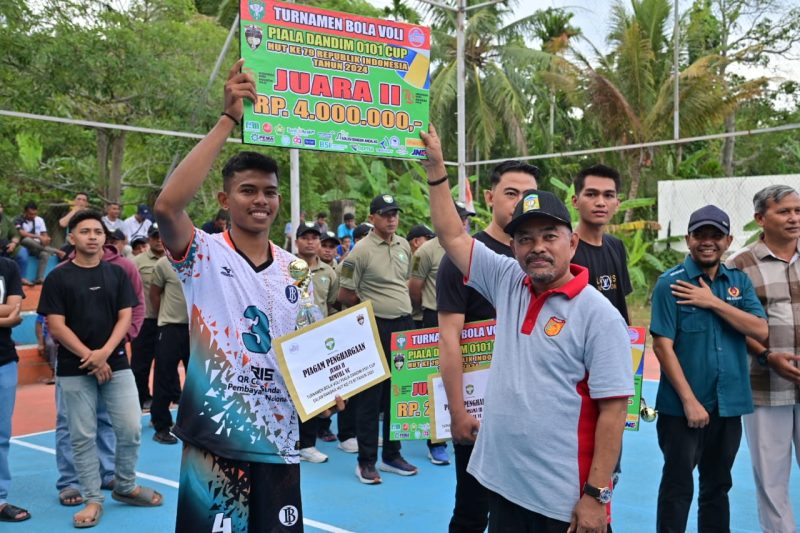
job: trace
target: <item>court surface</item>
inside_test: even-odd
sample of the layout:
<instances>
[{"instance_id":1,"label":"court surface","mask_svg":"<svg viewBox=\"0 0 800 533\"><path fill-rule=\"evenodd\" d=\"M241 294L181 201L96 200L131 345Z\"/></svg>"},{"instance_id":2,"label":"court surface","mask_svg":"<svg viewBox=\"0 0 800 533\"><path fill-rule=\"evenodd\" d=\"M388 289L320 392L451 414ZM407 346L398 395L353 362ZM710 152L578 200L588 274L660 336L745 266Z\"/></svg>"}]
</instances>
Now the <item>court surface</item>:
<instances>
[{"instance_id":1,"label":"court surface","mask_svg":"<svg viewBox=\"0 0 800 533\"><path fill-rule=\"evenodd\" d=\"M455 478L453 466L434 466L427 459L427 449L424 442L403 443L403 455L420 469L419 475L407 478L383 472L383 485L369 486L359 483L354 474L355 456L338 450L335 443L318 442L318 448L331 457L327 464L302 464L302 488L306 530L338 532L446 532L452 506ZM22 523L0 525L2 532L48 532L72 531L71 517L76 508L61 507L57 500L53 431L13 438L9 457L12 474L10 501L31 510L32 519ZM102 522L93 531L167 532L174 530L181 445L167 446L152 442L153 429L149 425L149 416L144 415L142 444L138 467L141 483L157 488L165 497L164 507L149 509L127 507L111 500L108 493ZM662 462L656 439L655 424L643 423L640 432L625 432L623 456L623 474L613 502L613 524L615 533L655 531L655 505ZM734 468L734 486L731 493L731 525L734 532L759 532L752 474L746 442L744 438ZM800 517L800 469L793 463L790 488L796 517ZM656 382L644 382L644 396L649 400L655 401ZM694 505L687 531L696 531L696 514Z\"/></svg>"}]
</instances>

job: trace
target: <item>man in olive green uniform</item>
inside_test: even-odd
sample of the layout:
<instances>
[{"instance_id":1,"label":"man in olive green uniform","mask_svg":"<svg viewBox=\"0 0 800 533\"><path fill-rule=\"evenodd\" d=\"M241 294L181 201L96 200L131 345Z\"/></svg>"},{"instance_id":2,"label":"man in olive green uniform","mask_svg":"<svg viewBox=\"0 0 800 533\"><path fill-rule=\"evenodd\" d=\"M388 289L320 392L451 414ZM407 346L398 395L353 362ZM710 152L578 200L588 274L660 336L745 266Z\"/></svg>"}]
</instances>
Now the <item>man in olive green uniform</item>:
<instances>
[{"instance_id":1,"label":"man in olive green uniform","mask_svg":"<svg viewBox=\"0 0 800 533\"><path fill-rule=\"evenodd\" d=\"M324 317L337 311L332 307L336 304L338 292L338 281L336 273L330 265L323 261L319 256L321 249L321 235L319 227L315 224L310 222L301 222L296 234L297 255L308 263L313 290L314 301ZM321 463L328 461L328 456L318 450L315 446L316 441L321 424L330 420L316 417L300 424L300 460L315 463Z\"/></svg>"},{"instance_id":2,"label":"man in olive green uniform","mask_svg":"<svg viewBox=\"0 0 800 533\"><path fill-rule=\"evenodd\" d=\"M131 342L131 368L134 375L139 396L140 407L144 410L149 410L152 400L149 384L151 368L153 363L158 336L157 313L153 308L149 296L153 273L156 263L164 254L164 250L157 225L152 225L148 231L148 240L149 250L132 258L141 276L145 298L145 318L138 336Z\"/></svg>"},{"instance_id":3,"label":"man in olive green uniform","mask_svg":"<svg viewBox=\"0 0 800 533\"><path fill-rule=\"evenodd\" d=\"M435 233L427 226L423 224L419 224L412 227L406 237L411 250L412 260L412 266L418 251L423 244L435 237ZM415 301L414 295L411 295L412 303L412 317L415 324L415 328L419 329L423 327L423 313L421 305L421 301L418 297Z\"/></svg>"},{"instance_id":4,"label":"man in olive green uniform","mask_svg":"<svg viewBox=\"0 0 800 533\"><path fill-rule=\"evenodd\" d=\"M177 444L177 438L170 433L173 422L169 407L176 391L181 389L177 366L181 361L187 369L190 350L189 321L186 302L182 288L182 284L176 272L172 267L167 257L162 256L156 263L151 277L147 300L157 317L158 337L155 353L154 384L153 398L151 406L151 422L156 431L152 440L162 444Z\"/></svg>"},{"instance_id":5,"label":"man in olive green uniform","mask_svg":"<svg viewBox=\"0 0 800 533\"><path fill-rule=\"evenodd\" d=\"M412 308L407 285L411 264L411 251L407 241L396 235L400 209L394 197L388 194L375 197L371 202L369 220L374 226L372 230L350 253L342 263L340 279L339 301L349 306L355 305L361 301L371 300L384 353L388 359L391 353L390 344L392 332L415 329L411 316ZM382 481L376 469L378 441L377 428L380 410L384 410L382 461L378 466L380 470L406 476L417 474L417 468L404 460L400 453L400 443L389 439L390 418L389 413L390 383L384 381L360 393L356 408L356 427L358 446L358 463L355 472L360 481L367 484L376 484Z\"/></svg>"},{"instance_id":6,"label":"man in olive green uniform","mask_svg":"<svg viewBox=\"0 0 800 533\"><path fill-rule=\"evenodd\" d=\"M320 234L321 243L318 255L322 262L326 263L334 269L336 269L338 264L336 259L337 251L340 241L332 231L328 231L324 235ZM334 293L334 300L337 295Z\"/></svg>"},{"instance_id":7,"label":"man in olive green uniform","mask_svg":"<svg viewBox=\"0 0 800 533\"><path fill-rule=\"evenodd\" d=\"M436 302L436 280L440 262L446 253L434 234L432 239L428 240L421 245L413 257L411 278L409 282L409 291L413 305L420 308L422 316L421 327L427 328L438 327L438 318ZM447 465L450 463L445 443L435 444L429 440L427 444L429 449L428 459L435 465ZM466 232L468 218L476 214L468 210L463 202L456 202L456 208Z\"/></svg>"}]
</instances>

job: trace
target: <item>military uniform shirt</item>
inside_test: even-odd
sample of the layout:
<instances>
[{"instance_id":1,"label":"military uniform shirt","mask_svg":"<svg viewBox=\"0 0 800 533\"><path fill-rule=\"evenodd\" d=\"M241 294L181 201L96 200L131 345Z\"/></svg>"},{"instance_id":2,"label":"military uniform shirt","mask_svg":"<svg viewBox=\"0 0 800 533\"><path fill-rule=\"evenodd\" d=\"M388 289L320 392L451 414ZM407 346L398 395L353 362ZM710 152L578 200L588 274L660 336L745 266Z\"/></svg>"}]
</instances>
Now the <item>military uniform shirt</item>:
<instances>
[{"instance_id":1,"label":"military uniform shirt","mask_svg":"<svg viewBox=\"0 0 800 533\"><path fill-rule=\"evenodd\" d=\"M132 259L136 266L140 274L142 281L143 289L145 297L145 319L156 319L157 315L152 306L149 296L149 292L152 281L154 269L159 257L155 255L149 250L136 256Z\"/></svg>"},{"instance_id":2,"label":"military uniform shirt","mask_svg":"<svg viewBox=\"0 0 800 533\"><path fill-rule=\"evenodd\" d=\"M186 301L183 293L181 281L173 268L172 268L168 258L165 256L158 260L154 268L152 276L151 284L162 289L157 325L161 326L169 324L184 324L188 325L189 322ZM145 296L147 301L150 301L148 292Z\"/></svg>"},{"instance_id":3,"label":"military uniform shirt","mask_svg":"<svg viewBox=\"0 0 800 533\"><path fill-rule=\"evenodd\" d=\"M319 259L317 259L317 264L310 270L312 281L314 302L322 312L324 317L328 317L328 308L336 302L337 298L339 285L337 275L333 268Z\"/></svg>"},{"instance_id":4,"label":"military uniform shirt","mask_svg":"<svg viewBox=\"0 0 800 533\"><path fill-rule=\"evenodd\" d=\"M385 319L394 319L413 313L407 285L407 281L410 275L410 246L404 238L393 235L390 244L381 238L372 230L353 250L342 263L339 286L355 291L361 301L371 300L375 316Z\"/></svg>"},{"instance_id":5,"label":"military uniform shirt","mask_svg":"<svg viewBox=\"0 0 800 533\"><path fill-rule=\"evenodd\" d=\"M445 254L445 249L440 245L438 237L424 243L417 251L412 262L412 277L424 280L422 295L422 308L434 311L437 310L436 299L436 281L440 263Z\"/></svg>"}]
</instances>

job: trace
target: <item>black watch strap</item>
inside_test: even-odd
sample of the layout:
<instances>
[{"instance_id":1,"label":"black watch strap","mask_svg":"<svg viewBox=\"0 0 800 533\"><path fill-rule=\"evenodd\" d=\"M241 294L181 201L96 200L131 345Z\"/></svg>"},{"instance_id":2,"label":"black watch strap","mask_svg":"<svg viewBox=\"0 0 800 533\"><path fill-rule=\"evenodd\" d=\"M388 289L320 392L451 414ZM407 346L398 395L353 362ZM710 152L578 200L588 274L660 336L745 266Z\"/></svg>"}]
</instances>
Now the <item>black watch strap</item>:
<instances>
[{"instance_id":1,"label":"black watch strap","mask_svg":"<svg viewBox=\"0 0 800 533\"><path fill-rule=\"evenodd\" d=\"M757 361L760 365L765 367L768 366L768 358L771 353L772 353L770 349L766 349L757 355Z\"/></svg>"}]
</instances>

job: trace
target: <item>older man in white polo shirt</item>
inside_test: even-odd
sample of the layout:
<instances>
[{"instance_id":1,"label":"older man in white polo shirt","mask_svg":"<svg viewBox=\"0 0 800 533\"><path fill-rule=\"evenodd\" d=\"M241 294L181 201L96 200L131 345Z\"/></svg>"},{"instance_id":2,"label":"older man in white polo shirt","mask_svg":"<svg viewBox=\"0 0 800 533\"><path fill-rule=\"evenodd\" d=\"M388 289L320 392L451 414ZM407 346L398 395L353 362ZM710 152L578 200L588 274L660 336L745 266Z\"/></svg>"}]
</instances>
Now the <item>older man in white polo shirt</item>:
<instances>
[{"instance_id":1,"label":"older man in white polo shirt","mask_svg":"<svg viewBox=\"0 0 800 533\"><path fill-rule=\"evenodd\" d=\"M579 239L572 231L569 212L559 199L546 191L531 190L524 192L505 231L512 236L513 259L497 255L464 232L450 194L439 140L432 127L430 133L422 135L428 151L427 169L432 220L439 239L453 263L463 272L468 284L485 296L497 309L497 331L483 419L468 471L491 492L489 532L539 531L607 532L610 521L611 476L619 455L628 399L634 392L629 338L625 321L599 292L588 289L588 270L570 263Z\"/></svg>"}]
</instances>

